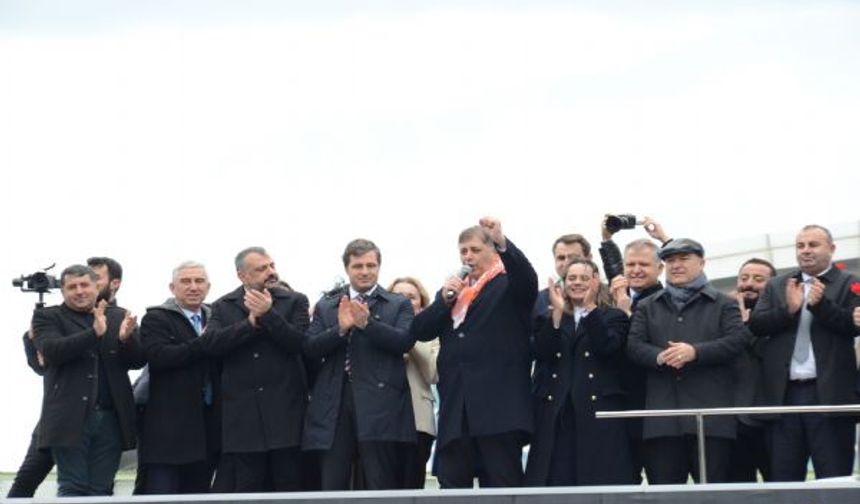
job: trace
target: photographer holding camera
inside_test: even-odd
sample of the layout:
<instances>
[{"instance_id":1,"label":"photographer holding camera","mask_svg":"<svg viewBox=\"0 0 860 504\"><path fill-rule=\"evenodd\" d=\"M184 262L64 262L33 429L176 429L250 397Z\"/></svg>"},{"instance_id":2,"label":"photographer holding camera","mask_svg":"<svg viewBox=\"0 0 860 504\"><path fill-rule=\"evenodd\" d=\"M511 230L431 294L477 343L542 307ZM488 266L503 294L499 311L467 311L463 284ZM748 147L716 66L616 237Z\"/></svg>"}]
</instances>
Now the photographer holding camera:
<instances>
[{"instance_id":1,"label":"photographer holding camera","mask_svg":"<svg viewBox=\"0 0 860 504\"><path fill-rule=\"evenodd\" d=\"M659 278L663 271L663 264L658 255L660 246L646 238L637 239L626 245L623 258L618 246L612 239L613 235L622 229L633 229L637 223L636 217L628 214L604 216L601 226L602 243L599 250L609 285L609 291L616 307L622 310L630 317L640 302L663 288ZM627 392L626 408L636 410L645 408L645 373L640 367L631 365L624 368L622 372L622 382ZM643 467L642 454L642 419L629 419L627 423L635 474L634 481L640 482ZM664 244L671 242L659 222L645 216L641 223L649 235Z\"/></svg>"},{"instance_id":2,"label":"photographer holding camera","mask_svg":"<svg viewBox=\"0 0 860 504\"><path fill-rule=\"evenodd\" d=\"M40 448L38 435L39 429L38 422L32 434L30 446L9 490L6 498L27 497L33 497L39 486L54 466L54 462L50 450ZM45 372L45 365L43 356L37 351L33 342L33 332L30 328L23 336L24 349L28 364L38 376L43 376Z\"/></svg>"},{"instance_id":3,"label":"photographer holding camera","mask_svg":"<svg viewBox=\"0 0 860 504\"><path fill-rule=\"evenodd\" d=\"M626 245L623 258L617 244L612 240L612 236L621 229L633 229L638 222L635 216L627 214L615 215L607 214L602 221L601 234L603 239L599 251L609 285L609 289L616 306L631 315L636 305L642 299L662 288L658 277L662 274L662 262L656 254L660 247L646 239L635 240ZM649 217L645 217L641 223L650 237L660 242L663 247L671 241L659 223Z\"/></svg>"}]
</instances>

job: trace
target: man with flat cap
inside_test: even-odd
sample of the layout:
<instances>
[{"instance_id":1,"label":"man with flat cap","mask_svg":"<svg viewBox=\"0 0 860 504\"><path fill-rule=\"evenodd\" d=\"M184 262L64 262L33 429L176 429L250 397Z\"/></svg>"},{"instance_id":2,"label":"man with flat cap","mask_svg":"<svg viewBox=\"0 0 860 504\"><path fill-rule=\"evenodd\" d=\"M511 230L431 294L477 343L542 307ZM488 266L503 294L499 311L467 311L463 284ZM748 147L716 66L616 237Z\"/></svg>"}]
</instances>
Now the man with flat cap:
<instances>
[{"instance_id":1,"label":"man with flat cap","mask_svg":"<svg viewBox=\"0 0 860 504\"><path fill-rule=\"evenodd\" d=\"M640 303L634 313L628 340L628 354L632 361L646 369L646 409L664 409L729 407L733 405L733 362L743 348L748 336L742 324L739 309L735 300L721 293L709 283L704 273L704 250L701 244L692 239L680 238L667 243L658 254L665 263L666 287ZM690 474L698 482L699 476L695 418L691 417L652 417L644 420L644 459L650 484L684 484ZM727 481L732 442L736 434L736 420L728 415L705 418L706 472L708 482Z\"/></svg>"}]
</instances>

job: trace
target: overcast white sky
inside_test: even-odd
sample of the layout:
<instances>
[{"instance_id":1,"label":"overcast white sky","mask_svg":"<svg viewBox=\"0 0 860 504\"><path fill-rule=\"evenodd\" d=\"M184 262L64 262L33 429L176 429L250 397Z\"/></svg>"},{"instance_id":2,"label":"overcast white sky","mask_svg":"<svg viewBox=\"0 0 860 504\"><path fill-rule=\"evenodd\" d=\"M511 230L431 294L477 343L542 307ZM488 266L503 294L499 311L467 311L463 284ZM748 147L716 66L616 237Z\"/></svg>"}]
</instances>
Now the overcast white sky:
<instances>
[{"instance_id":1,"label":"overcast white sky","mask_svg":"<svg viewBox=\"0 0 860 504\"><path fill-rule=\"evenodd\" d=\"M457 267L456 234L486 213L500 217L507 235L525 250L543 278L552 272L550 244L557 235L577 230L597 243L600 218L606 211L655 216L676 236L689 235L709 244L770 231L791 231L808 222L839 223L858 219L860 82L860 3L832 1L686 2L342 1L0 1L0 205L4 251L0 267L2 282L55 262L58 269L92 255L115 256L127 269L119 303L138 313L166 298L171 267L188 258L207 263L213 283L211 300L237 286L231 258L249 244L269 247L283 277L313 299L342 271L339 256L350 238L369 237L383 249L382 283L403 274L417 275L433 290ZM6 407L0 437L0 471L17 469L40 411L41 381L25 366L20 341L36 297L19 293L8 284L1 292L0 385Z\"/></svg>"}]
</instances>

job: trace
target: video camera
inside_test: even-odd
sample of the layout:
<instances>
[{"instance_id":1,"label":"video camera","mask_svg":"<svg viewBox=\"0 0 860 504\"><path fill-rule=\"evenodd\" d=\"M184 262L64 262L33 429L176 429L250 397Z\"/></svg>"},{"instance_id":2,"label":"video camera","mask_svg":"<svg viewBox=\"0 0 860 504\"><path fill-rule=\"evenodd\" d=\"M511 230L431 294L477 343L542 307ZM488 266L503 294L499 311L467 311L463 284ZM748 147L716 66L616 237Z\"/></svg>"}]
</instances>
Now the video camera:
<instances>
[{"instance_id":1,"label":"video camera","mask_svg":"<svg viewBox=\"0 0 860 504\"><path fill-rule=\"evenodd\" d=\"M55 264L29 275L21 275L20 277L11 279L13 287L18 287L23 292L35 292L39 294L39 302L36 306L43 306L43 296L51 290L56 289L61 287L60 282L56 277L47 273L50 269L54 268Z\"/></svg>"}]
</instances>

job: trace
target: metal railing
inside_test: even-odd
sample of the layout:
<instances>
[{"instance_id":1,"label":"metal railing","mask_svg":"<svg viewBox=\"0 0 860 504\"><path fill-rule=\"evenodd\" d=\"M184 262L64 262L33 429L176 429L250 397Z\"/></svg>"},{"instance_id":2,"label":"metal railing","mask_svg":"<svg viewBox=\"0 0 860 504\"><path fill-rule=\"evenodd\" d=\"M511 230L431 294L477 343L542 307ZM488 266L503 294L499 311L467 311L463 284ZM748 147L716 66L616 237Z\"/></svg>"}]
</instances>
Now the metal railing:
<instances>
[{"instance_id":1,"label":"metal railing","mask_svg":"<svg viewBox=\"0 0 860 504\"><path fill-rule=\"evenodd\" d=\"M746 415L793 414L822 413L860 413L860 404L855 405L831 405L797 406L751 407L701 408L693 408L662 410L599 411L595 413L597 419L613 418L633 418L656 417L689 416L695 416L696 420L699 464L699 483L707 483L705 453L704 416Z\"/></svg>"}]
</instances>

